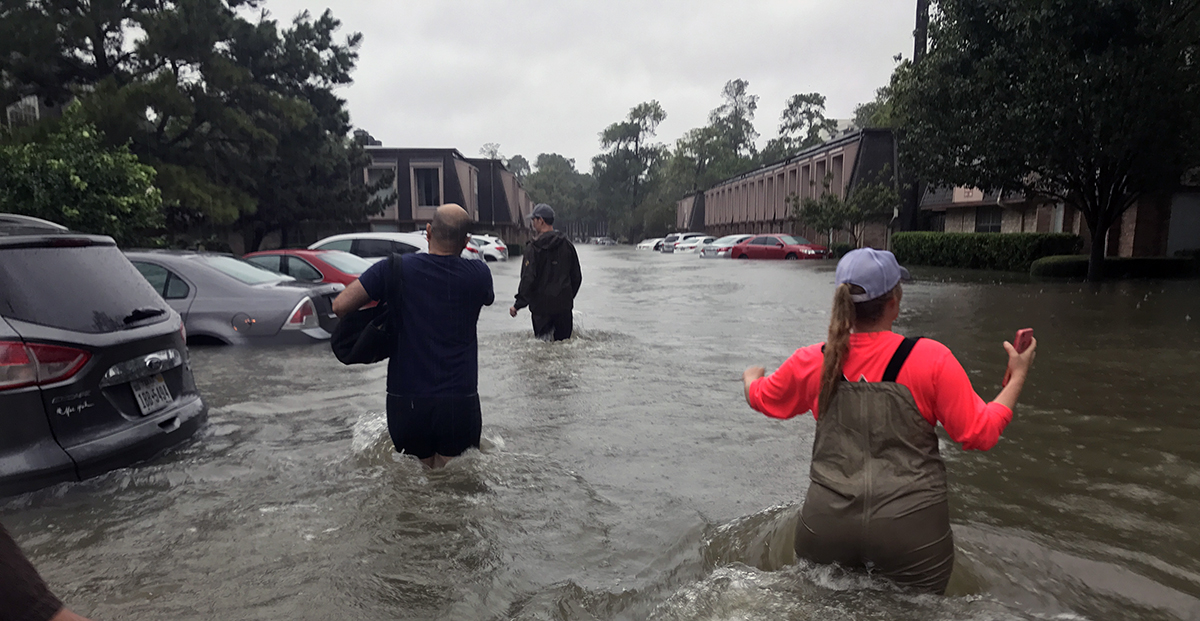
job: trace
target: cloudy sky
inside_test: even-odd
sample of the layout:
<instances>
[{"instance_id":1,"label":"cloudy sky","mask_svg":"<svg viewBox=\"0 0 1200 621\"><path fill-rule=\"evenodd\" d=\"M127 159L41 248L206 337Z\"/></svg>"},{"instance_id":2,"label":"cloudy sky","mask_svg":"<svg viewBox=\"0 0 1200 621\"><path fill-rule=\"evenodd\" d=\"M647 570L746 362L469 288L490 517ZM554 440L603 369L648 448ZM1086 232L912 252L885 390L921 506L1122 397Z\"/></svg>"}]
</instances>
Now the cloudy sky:
<instances>
[{"instance_id":1,"label":"cloudy sky","mask_svg":"<svg viewBox=\"0 0 1200 621\"><path fill-rule=\"evenodd\" d=\"M915 0L475 0L266 0L264 6L282 22L305 10L318 14L329 7L343 23L343 33L361 32L364 36L354 85L340 92L348 101L354 124L367 130L390 147L453 147L473 158L484 143L499 142L503 156L523 155L533 162L538 153L555 152L576 160L579 170L589 171L591 158L600 151L597 134L642 101L658 100L669 115L658 129L658 139L670 145L687 130L705 124L708 111L719 105L722 86L730 79L743 78L760 98L756 124L762 144L776 133L779 115L791 94L816 91L828 97L827 115L847 119L856 104L872 99L876 88L886 83L894 67L894 54L911 55Z\"/></svg>"}]
</instances>

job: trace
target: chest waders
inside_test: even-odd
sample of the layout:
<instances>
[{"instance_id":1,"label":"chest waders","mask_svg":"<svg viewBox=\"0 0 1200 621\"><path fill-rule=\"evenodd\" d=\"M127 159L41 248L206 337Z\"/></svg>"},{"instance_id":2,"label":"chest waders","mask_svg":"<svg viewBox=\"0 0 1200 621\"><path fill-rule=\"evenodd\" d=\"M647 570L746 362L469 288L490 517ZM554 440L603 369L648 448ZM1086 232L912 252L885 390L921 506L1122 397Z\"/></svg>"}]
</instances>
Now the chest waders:
<instances>
[{"instance_id":1,"label":"chest waders","mask_svg":"<svg viewBox=\"0 0 1200 621\"><path fill-rule=\"evenodd\" d=\"M948 511L945 467L938 450L938 438L933 427L921 414L908 388L894 382L917 339L905 338L890 361L880 383L842 381L828 408L817 419L809 486L797 528L795 546L797 556L821 564L833 563L852 568L863 568L903 586L939 594L945 591L953 566L954 550Z\"/></svg>"}]
</instances>

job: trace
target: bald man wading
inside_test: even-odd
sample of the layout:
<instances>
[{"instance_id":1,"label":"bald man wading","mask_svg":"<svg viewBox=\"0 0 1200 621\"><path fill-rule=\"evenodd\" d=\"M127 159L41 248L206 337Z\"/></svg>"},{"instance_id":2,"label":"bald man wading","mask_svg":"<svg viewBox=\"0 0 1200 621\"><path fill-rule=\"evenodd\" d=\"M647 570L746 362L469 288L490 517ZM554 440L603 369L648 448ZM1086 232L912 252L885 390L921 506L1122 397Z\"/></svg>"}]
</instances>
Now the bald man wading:
<instances>
[{"instance_id":1,"label":"bald man wading","mask_svg":"<svg viewBox=\"0 0 1200 621\"><path fill-rule=\"evenodd\" d=\"M389 260L378 261L337 297L332 305L339 318L373 300L386 302L399 328L395 348L389 360L387 390L387 415L389 432L397 451L417 457L429 467L438 467L480 443L482 423L478 387L477 321L482 307L494 303L492 276L485 262L460 258L473 223L468 213L456 204L439 206L427 230L429 253L409 254L396 262L400 274L392 274Z\"/></svg>"}]
</instances>

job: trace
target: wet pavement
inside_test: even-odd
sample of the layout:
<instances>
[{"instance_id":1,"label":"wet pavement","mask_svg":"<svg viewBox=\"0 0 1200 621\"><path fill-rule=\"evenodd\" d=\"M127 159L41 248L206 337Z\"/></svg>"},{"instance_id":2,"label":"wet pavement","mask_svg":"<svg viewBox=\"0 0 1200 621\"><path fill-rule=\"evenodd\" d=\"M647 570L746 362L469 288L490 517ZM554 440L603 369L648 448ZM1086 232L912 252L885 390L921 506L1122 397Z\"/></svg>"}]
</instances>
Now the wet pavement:
<instances>
[{"instance_id":1,"label":"wet pavement","mask_svg":"<svg viewBox=\"0 0 1200 621\"><path fill-rule=\"evenodd\" d=\"M1006 358L999 344L1021 326L1032 325L1039 340L1039 359L1012 424L992 452L966 452L945 439L958 562L948 597L910 596L865 577L794 561L790 539L804 491L814 425L810 416L776 422L748 409L741 398L740 373L749 364L779 365L795 348L825 338L833 277L833 262L748 262L665 255L622 247L580 247L585 283L577 303L577 339L554 345L532 339L527 312L513 320L507 314L520 263L492 264L499 300L479 320L484 447L435 472L393 455L383 419L385 367L342 367L323 344L279 349L193 348L192 362L212 418L195 442L145 465L3 501L0 516L63 598L76 610L99 619L991 619L1200 619L1200 370L1200 283L1193 281L1104 284L1033 283L1009 276L915 269L918 280L906 286L898 331L940 339L956 353L985 400L997 393Z\"/></svg>"}]
</instances>

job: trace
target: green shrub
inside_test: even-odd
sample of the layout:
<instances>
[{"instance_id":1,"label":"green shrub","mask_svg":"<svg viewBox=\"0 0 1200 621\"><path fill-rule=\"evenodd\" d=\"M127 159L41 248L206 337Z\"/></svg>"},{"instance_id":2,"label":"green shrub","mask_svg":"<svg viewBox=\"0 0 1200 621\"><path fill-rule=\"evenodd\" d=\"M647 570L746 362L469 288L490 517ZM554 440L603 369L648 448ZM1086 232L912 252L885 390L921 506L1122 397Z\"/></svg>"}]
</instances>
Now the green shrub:
<instances>
[{"instance_id":1,"label":"green shrub","mask_svg":"<svg viewBox=\"0 0 1200 621\"><path fill-rule=\"evenodd\" d=\"M1033 262L1043 257L1077 253L1083 243L1078 235L1057 233L955 233L925 232L903 232L892 235L892 249L900 263L946 267L1016 271L1028 271Z\"/></svg>"},{"instance_id":2,"label":"green shrub","mask_svg":"<svg viewBox=\"0 0 1200 621\"><path fill-rule=\"evenodd\" d=\"M839 259L847 253L855 248L853 244L837 242L830 245L830 254L832 258Z\"/></svg>"},{"instance_id":3,"label":"green shrub","mask_svg":"<svg viewBox=\"0 0 1200 621\"><path fill-rule=\"evenodd\" d=\"M1196 275L1195 263L1189 258L1148 257L1120 258L1112 257L1104 259L1103 274L1105 278L1125 279L1144 278L1184 278ZM1085 278L1087 274L1089 257L1085 255L1068 255L1046 257L1033 262L1030 271L1031 276L1047 278Z\"/></svg>"}]
</instances>

